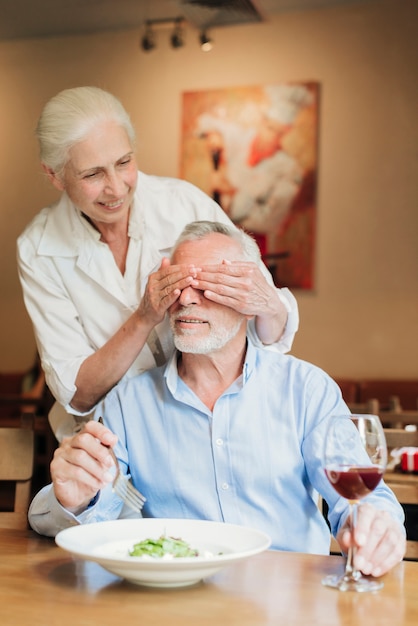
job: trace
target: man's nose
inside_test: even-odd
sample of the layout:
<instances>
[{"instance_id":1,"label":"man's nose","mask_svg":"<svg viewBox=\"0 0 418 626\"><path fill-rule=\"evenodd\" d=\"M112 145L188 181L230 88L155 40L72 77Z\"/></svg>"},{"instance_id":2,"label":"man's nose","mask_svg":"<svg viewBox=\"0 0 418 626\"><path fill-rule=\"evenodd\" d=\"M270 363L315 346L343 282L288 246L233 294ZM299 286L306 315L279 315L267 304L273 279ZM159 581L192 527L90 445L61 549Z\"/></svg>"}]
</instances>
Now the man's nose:
<instances>
[{"instance_id":1,"label":"man's nose","mask_svg":"<svg viewBox=\"0 0 418 626\"><path fill-rule=\"evenodd\" d=\"M202 296L202 292L190 286L188 286L182 290L179 299L179 303L184 306L195 304L200 304Z\"/></svg>"}]
</instances>

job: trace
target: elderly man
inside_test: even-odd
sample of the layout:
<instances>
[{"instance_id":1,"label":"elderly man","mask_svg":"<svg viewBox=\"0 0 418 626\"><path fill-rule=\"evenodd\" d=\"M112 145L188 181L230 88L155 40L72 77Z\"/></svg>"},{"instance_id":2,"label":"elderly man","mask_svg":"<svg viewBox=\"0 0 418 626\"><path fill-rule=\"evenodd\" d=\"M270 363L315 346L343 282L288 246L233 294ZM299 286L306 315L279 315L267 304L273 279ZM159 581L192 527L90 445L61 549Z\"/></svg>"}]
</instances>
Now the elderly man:
<instances>
[{"instance_id":1,"label":"elderly man","mask_svg":"<svg viewBox=\"0 0 418 626\"><path fill-rule=\"evenodd\" d=\"M176 350L168 363L120 384L109 393L96 413L105 422L89 421L82 432L64 441L56 452L51 465L52 484L44 488L33 500L29 514L31 526L40 533L51 535L68 526L126 516L127 511L110 487L112 462L107 446L113 446L122 468L131 474L133 484L148 497L142 514L147 517L197 518L234 523L258 528L272 536L272 548L317 553L328 553L330 539L328 527L316 503L316 491L328 502L330 527L344 551L352 540L357 544L356 564L364 573L380 576L403 558L405 543L402 510L391 491L382 483L365 500L359 511L356 534L353 540L346 528L348 505L329 484L322 467L321 452L326 424L333 413L349 413L337 385L319 368L293 357L257 348L246 338L247 314L225 305L225 298L231 297L226 285L222 304L206 297L204 287L196 280L180 292L169 313ZM222 263L256 268L258 248L250 236L219 223L195 221L184 230L175 247L172 257L172 264L195 266Z\"/></svg>"}]
</instances>

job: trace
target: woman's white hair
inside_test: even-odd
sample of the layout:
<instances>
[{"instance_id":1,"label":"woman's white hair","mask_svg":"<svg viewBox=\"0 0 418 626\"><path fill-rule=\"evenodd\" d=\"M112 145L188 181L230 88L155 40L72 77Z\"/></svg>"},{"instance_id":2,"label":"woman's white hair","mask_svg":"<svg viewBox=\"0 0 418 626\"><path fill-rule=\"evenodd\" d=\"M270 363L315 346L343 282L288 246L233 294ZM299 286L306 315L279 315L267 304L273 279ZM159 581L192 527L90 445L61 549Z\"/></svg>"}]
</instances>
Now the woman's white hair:
<instances>
[{"instance_id":1,"label":"woman's white hair","mask_svg":"<svg viewBox=\"0 0 418 626\"><path fill-rule=\"evenodd\" d=\"M212 221L201 220L189 223L183 230L176 241L171 254L172 257L179 245L185 242L202 239L211 234L216 233L223 234L237 242L242 249L244 260L251 261L259 264L261 257L258 245L252 237L241 229L234 226Z\"/></svg>"},{"instance_id":2,"label":"woman's white hair","mask_svg":"<svg viewBox=\"0 0 418 626\"><path fill-rule=\"evenodd\" d=\"M113 95L99 88L90 86L67 89L62 91L48 101L41 114L35 131L39 142L41 162L58 174L65 166L69 157L69 151L73 145L83 140L96 125L104 121L113 121L125 129L133 148L135 144L135 131L129 116L120 101Z\"/></svg>"}]
</instances>

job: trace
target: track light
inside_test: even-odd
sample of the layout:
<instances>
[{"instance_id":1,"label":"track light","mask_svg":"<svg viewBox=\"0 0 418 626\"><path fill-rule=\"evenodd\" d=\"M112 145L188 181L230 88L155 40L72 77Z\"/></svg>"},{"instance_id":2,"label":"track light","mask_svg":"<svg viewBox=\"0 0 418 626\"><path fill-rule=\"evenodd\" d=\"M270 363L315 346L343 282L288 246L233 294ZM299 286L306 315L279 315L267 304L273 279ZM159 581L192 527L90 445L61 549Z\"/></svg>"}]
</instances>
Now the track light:
<instances>
[{"instance_id":1,"label":"track light","mask_svg":"<svg viewBox=\"0 0 418 626\"><path fill-rule=\"evenodd\" d=\"M183 16L178 16L173 18L151 19L145 21L145 30L140 42L140 47L146 52L151 51L157 47L157 41L156 30L163 29L172 28L169 40L172 48L176 49L185 45L185 35L187 22ZM201 50L206 52L211 50L213 46L213 42L207 33L206 29L202 29L199 36L199 41Z\"/></svg>"},{"instance_id":2,"label":"track light","mask_svg":"<svg viewBox=\"0 0 418 626\"><path fill-rule=\"evenodd\" d=\"M152 28L151 22L147 22L146 27L145 33L141 41L141 46L144 51L150 51L155 48L156 43L155 40L155 34Z\"/></svg>"},{"instance_id":3,"label":"track light","mask_svg":"<svg viewBox=\"0 0 418 626\"><path fill-rule=\"evenodd\" d=\"M181 48L184 44L184 31L182 27L182 21L179 17L175 22L174 29L170 39L172 48Z\"/></svg>"},{"instance_id":4,"label":"track light","mask_svg":"<svg viewBox=\"0 0 418 626\"><path fill-rule=\"evenodd\" d=\"M201 48L202 51L207 52L211 50L212 50L213 44L212 40L209 38L205 30L203 30L200 35L199 39Z\"/></svg>"}]
</instances>

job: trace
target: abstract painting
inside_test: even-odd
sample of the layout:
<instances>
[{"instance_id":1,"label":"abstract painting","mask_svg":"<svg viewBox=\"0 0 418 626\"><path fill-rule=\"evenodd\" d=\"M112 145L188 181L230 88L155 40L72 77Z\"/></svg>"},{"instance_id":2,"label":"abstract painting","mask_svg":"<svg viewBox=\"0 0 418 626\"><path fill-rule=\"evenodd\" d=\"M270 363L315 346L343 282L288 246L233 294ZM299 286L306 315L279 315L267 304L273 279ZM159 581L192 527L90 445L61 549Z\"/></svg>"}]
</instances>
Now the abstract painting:
<instances>
[{"instance_id":1,"label":"abstract painting","mask_svg":"<svg viewBox=\"0 0 418 626\"><path fill-rule=\"evenodd\" d=\"M215 199L235 223L254 236L258 243L265 263L270 270L277 285L310 290L314 288L314 269L316 202L318 166L319 84L315 82L290 83L184 92L182 98L182 119L180 177L195 184Z\"/></svg>"}]
</instances>

